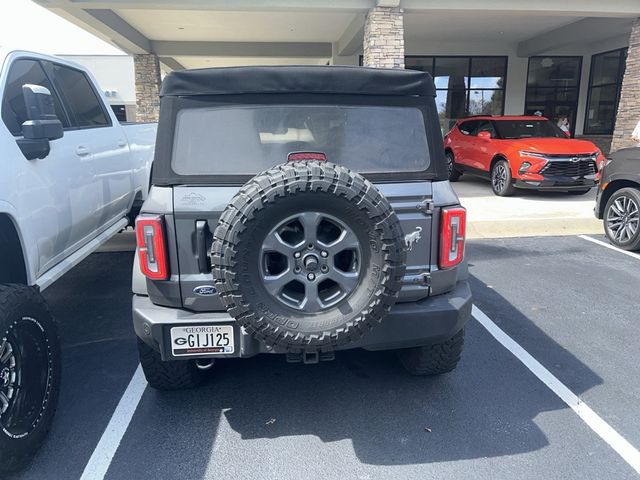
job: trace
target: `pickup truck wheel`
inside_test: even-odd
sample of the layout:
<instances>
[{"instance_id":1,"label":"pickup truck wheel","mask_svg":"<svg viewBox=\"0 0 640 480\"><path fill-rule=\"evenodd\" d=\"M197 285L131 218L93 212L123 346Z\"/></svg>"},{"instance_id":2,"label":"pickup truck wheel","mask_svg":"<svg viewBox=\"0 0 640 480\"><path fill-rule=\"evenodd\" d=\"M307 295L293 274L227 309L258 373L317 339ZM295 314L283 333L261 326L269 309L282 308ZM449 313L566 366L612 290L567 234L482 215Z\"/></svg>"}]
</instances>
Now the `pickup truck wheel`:
<instances>
[{"instance_id":1,"label":"pickup truck wheel","mask_svg":"<svg viewBox=\"0 0 640 480\"><path fill-rule=\"evenodd\" d=\"M457 182L461 176L463 174L455 168L454 156L452 152L446 152L445 156L447 161L449 182Z\"/></svg>"},{"instance_id":2,"label":"pickup truck wheel","mask_svg":"<svg viewBox=\"0 0 640 480\"><path fill-rule=\"evenodd\" d=\"M44 300L37 290L27 285L0 285L0 472L16 471L27 464L42 444L49 430L55 413L60 386L61 358L57 326Z\"/></svg>"},{"instance_id":3,"label":"pickup truck wheel","mask_svg":"<svg viewBox=\"0 0 640 480\"><path fill-rule=\"evenodd\" d=\"M260 341L281 351L316 354L356 340L380 323L396 300L404 273L405 263L404 237L397 217L388 201L375 186L358 174L344 167L325 162L296 162L277 166L253 178L236 195L222 214L214 233L212 252L213 277L220 296L230 315Z\"/></svg>"},{"instance_id":4,"label":"pickup truck wheel","mask_svg":"<svg viewBox=\"0 0 640 480\"><path fill-rule=\"evenodd\" d=\"M610 242L620 248L631 251L640 250L640 190L630 187L626 187L615 192L608 200L604 212L604 221L605 233Z\"/></svg>"},{"instance_id":5,"label":"pickup truck wheel","mask_svg":"<svg viewBox=\"0 0 640 480\"><path fill-rule=\"evenodd\" d=\"M509 164L506 160L498 160L493 166L491 170L491 184L494 193L499 196L511 196L515 191L511 171Z\"/></svg>"},{"instance_id":6,"label":"pickup truck wheel","mask_svg":"<svg viewBox=\"0 0 640 480\"><path fill-rule=\"evenodd\" d=\"M417 347L398 350L397 354L403 366L410 374L418 376L435 375L439 375L453 371L456 367L460 359L462 353L464 342L464 328L450 339L441 343Z\"/></svg>"},{"instance_id":7,"label":"pickup truck wheel","mask_svg":"<svg viewBox=\"0 0 640 480\"><path fill-rule=\"evenodd\" d=\"M159 353L149 346L143 341L138 338L138 348L140 363L148 383L153 388L159 390L175 390L186 389L195 387L201 383L203 379L203 371L198 368L194 360L163 361Z\"/></svg>"}]
</instances>

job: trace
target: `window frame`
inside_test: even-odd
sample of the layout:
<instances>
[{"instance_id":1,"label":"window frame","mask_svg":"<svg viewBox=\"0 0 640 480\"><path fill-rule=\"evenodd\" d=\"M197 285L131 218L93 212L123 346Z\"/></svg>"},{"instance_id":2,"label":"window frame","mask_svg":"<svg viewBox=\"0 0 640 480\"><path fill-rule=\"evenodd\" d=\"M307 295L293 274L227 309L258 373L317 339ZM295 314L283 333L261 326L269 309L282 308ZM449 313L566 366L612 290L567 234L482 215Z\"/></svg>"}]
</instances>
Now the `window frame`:
<instances>
[{"instance_id":1,"label":"window frame","mask_svg":"<svg viewBox=\"0 0 640 480\"><path fill-rule=\"evenodd\" d=\"M592 55L590 59L590 69L587 87L587 94L583 130L584 135L613 135L615 128L615 119L618 110L622 88L623 79L626 68L626 62L628 55L628 46L615 49L609 50ZM611 86L616 86L616 96L614 112L614 118L612 124L611 130L596 130L588 128L589 121L588 114L591 103L593 90ZM594 67L595 63L593 58L611 53L619 51L620 55L618 61L618 82L593 85Z\"/></svg>"},{"instance_id":2,"label":"window frame","mask_svg":"<svg viewBox=\"0 0 640 480\"><path fill-rule=\"evenodd\" d=\"M466 78L469 78L469 83L465 88L465 114L463 118L473 115L469 111L470 98L472 90L477 91L489 91L493 92L498 91L502 91L502 103L499 115L504 115L506 102L506 94L508 81L509 59L509 55L405 55L405 69L406 67L406 59L416 58L417 59L431 58L431 74L434 79L435 69L438 58L462 58L467 60L467 73ZM473 59L499 59L504 61L504 79L502 88L471 88L472 68ZM448 91L452 89L436 88L436 94L440 91Z\"/></svg>"},{"instance_id":3,"label":"window frame","mask_svg":"<svg viewBox=\"0 0 640 480\"><path fill-rule=\"evenodd\" d=\"M91 78L86 72L81 69L58 62L45 59L38 59L53 88L55 89L69 123L70 127L64 129L64 131L77 131L82 130L113 127L113 121L110 114L105 107L105 103ZM75 120L75 116L72 116L69 111L69 107L66 103L65 98L56 86L52 74L43 63L47 63L79 72L85 78L89 85L91 90L95 95L101 110L108 122L104 125L73 126L71 119Z\"/></svg>"},{"instance_id":4,"label":"window frame","mask_svg":"<svg viewBox=\"0 0 640 480\"><path fill-rule=\"evenodd\" d=\"M573 136L576 129L577 118L577 114L580 103L580 98L582 78L582 69L584 60L584 56L580 55L536 55L528 57L527 72L525 79L525 97L524 101L523 112L527 112L527 106L530 102L530 89L547 90L553 90L556 95L559 90L575 90L575 102L554 100L559 103L571 103L574 105L573 114L571 120L571 131ZM569 58L578 59L577 73L578 73L575 86L565 87L548 85L544 85L529 87L529 77L531 66L531 60L539 58Z\"/></svg>"},{"instance_id":5,"label":"window frame","mask_svg":"<svg viewBox=\"0 0 640 480\"><path fill-rule=\"evenodd\" d=\"M71 128L71 121L66 107L46 70L42 64L41 59L29 56L21 56L12 60L8 70L5 83L2 92L2 103L0 106L1 111L4 107L4 103L7 96L7 91L9 87L9 81L16 64L22 61L29 61L38 64L48 82L49 82L51 95L56 97L59 105L65 118L59 118L59 119L63 125L63 131L66 131ZM5 123L5 127L14 138L19 138L23 137L22 131L17 135L10 131L8 126ZM64 127L65 121L69 127Z\"/></svg>"}]
</instances>

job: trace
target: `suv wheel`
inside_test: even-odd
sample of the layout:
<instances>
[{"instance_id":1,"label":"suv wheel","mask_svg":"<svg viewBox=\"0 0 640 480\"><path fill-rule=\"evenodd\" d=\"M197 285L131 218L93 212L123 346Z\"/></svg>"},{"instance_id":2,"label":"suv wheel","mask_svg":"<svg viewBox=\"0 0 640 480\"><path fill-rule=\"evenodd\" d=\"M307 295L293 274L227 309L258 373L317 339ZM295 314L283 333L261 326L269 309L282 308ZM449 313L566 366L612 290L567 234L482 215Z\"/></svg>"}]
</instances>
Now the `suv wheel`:
<instances>
[{"instance_id":1,"label":"suv wheel","mask_svg":"<svg viewBox=\"0 0 640 480\"><path fill-rule=\"evenodd\" d=\"M203 371L198 368L195 360L162 361L160 354L143 341L138 338L138 349L140 361L142 368L148 383L151 387L160 390L175 390L192 388L200 384L203 378Z\"/></svg>"},{"instance_id":2,"label":"suv wheel","mask_svg":"<svg viewBox=\"0 0 640 480\"><path fill-rule=\"evenodd\" d=\"M43 298L36 289L22 285L0 285L0 472L15 471L25 466L42 444L51 425L55 413L60 386L61 358L57 326Z\"/></svg>"},{"instance_id":3,"label":"suv wheel","mask_svg":"<svg viewBox=\"0 0 640 480\"><path fill-rule=\"evenodd\" d=\"M447 161L448 171L448 175L449 181L454 182L458 181L462 174L455 168L454 156L452 152L446 152L445 156Z\"/></svg>"},{"instance_id":4,"label":"suv wheel","mask_svg":"<svg viewBox=\"0 0 640 480\"><path fill-rule=\"evenodd\" d=\"M491 170L491 184L494 193L499 196L509 196L513 195L515 188L513 184L513 181L509 164L506 160L502 159L497 161L493 166Z\"/></svg>"},{"instance_id":5,"label":"suv wheel","mask_svg":"<svg viewBox=\"0 0 640 480\"><path fill-rule=\"evenodd\" d=\"M344 167L325 162L296 162L277 166L253 178L237 194L223 213L215 230L211 257L216 288L230 315L259 340L279 351L298 353L321 353L356 340L380 323L397 298L405 268L405 252L404 237L397 217L388 201L375 186L358 174Z\"/></svg>"},{"instance_id":6,"label":"suv wheel","mask_svg":"<svg viewBox=\"0 0 640 480\"><path fill-rule=\"evenodd\" d=\"M640 190L627 187L617 191L611 196L606 205L604 213L604 222L605 232L610 242L622 249L629 250L640 250Z\"/></svg>"},{"instance_id":7,"label":"suv wheel","mask_svg":"<svg viewBox=\"0 0 640 480\"><path fill-rule=\"evenodd\" d=\"M397 354L403 366L410 374L419 376L432 375L439 375L453 371L456 367L460 359L462 353L464 342L464 328L450 339L441 343L417 347L398 350Z\"/></svg>"}]
</instances>

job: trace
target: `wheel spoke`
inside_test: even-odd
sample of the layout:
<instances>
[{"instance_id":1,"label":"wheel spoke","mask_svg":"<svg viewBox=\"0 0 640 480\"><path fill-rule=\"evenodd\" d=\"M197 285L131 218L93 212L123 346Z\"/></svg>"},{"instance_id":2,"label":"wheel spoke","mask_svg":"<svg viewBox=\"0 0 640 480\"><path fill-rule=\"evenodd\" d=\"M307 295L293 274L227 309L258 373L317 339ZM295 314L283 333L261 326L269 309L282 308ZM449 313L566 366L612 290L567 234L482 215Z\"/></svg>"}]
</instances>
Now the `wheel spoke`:
<instances>
[{"instance_id":1,"label":"wheel spoke","mask_svg":"<svg viewBox=\"0 0 640 480\"><path fill-rule=\"evenodd\" d=\"M334 255L339 253L345 250L353 250L358 248L359 244L358 238L352 231L344 229L338 239L325 247L330 253Z\"/></svg>"},{"instance_id":2,"label":"wheel spoke","mask_svg":"<svg viewBox=\"0 0 640 480\"><path fill-rule=\"evenodd\" d=\"M305 240L307 244L312 244L316 243L317 239L317 230L319 225L322 218L321 214L317 212L305 212L300 214L298 218L303 227L304 231Z\"/></svg>"},{"instance_id":3,"label":"wheel spoke","mask_svg":"<svg viewBox=\"0 0 640 480\"><path fill-rule=\"evenodd\" d=\"M5 340L3 340L2 347L0 350L0 363L4 365L11 356L13 352L13 350L11 344Z\"/></svg>"},{"instance_id":4,"label":"wheel spoke","mask_svg":"<svg viewBox=\"0 0 640 480\"><path fill-rule=\"evenodd\" d=\"M328 279L329 278L337 283L345 293L349 293L357 287L359 277L358 273L354 272L345 272L335 269L328 275Z\"/></svg>"},{"instance_id":5,"label":"wheel spoke","mask_svg":"<svg viewBox=\"0 0 640 480\"><path fill-rule=\"evenodd\" d=\"M306 282L305 285L305 297L300 307L306 311L312 313L320 311L324 306L319 296L318 289L318 282Z\"/></svg>"},{"instance_id":6,"label":"wheel spoke","mask_svg":"<svg viewBox=\"0 0 640 480\"><path fill-rule=\"evenodd\" d=\"M8 408L9 404L9 400L6 395L2 392L0 392L0 413L5 413Z\"/></svg>"},{"instance_id":7,"label":"wheel spoke","mask_svg":"<svg viewBox=\"0 0 640 480\"><path fill-rule=\"evenodd\" d=\"M263 242L262 247L262 252L276 252L286 256L293 254L296 247L285 242L278 233L274 231L267 236Z\"/></svg>"},{"instance_id":8,"label":"wheel spoke","mask_svg":"<svg viewBox=\"0 0 640 480\"><path fill-rule=\"evenodd\" d=\"M290 268L289 268L282 273L278 275L269 275L263 276L263 280L265 287L271 295L277 296L281 293L282 289L295 278L293 273Z\"/></svg>"}]
</instances>

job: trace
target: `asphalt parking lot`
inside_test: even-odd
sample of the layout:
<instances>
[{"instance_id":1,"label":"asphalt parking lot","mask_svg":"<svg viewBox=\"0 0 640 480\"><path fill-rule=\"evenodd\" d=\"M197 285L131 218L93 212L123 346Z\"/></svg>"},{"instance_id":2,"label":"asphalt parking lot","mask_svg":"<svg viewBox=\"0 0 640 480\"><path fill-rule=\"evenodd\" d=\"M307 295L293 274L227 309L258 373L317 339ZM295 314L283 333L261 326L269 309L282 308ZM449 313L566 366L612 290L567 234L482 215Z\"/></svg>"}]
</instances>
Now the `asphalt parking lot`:
<instances>
[{"instance_id":1,"label":"asphalt parking lot","mask_svg":"<svg viewBox=\"0 0 640 480\"><path fill-rule=\"evenodd\" d=\"M46 445L28 469L15 479L79 479L89 462L104 469L107 479L233 478L254 479L343 478L366 479L389 478L452 478L533 479L637 478L637 471L474 318L469 323L463 360L454 373L438 378L414 378L404 373L391 353L345 352L332 362L309 366L288 364L281 357L265 355L248 360L218 361L207 384L195 390L167 393L146 388L140 399L122 398L138 364L131 322L129 289L132 252L95 253L44 293L60 323L64 352L64 375L59 411ZM470 240L467 254L476 306L636 449L640 446L640 372L637 367L638 324L637 293L640 282L640 260L575 236ZM110 422L116 408L135 411L130 420ZM83 478L103 478L92 470ZM109 458L109 443L116 455Z\"/></svg>"}]
</instances>

